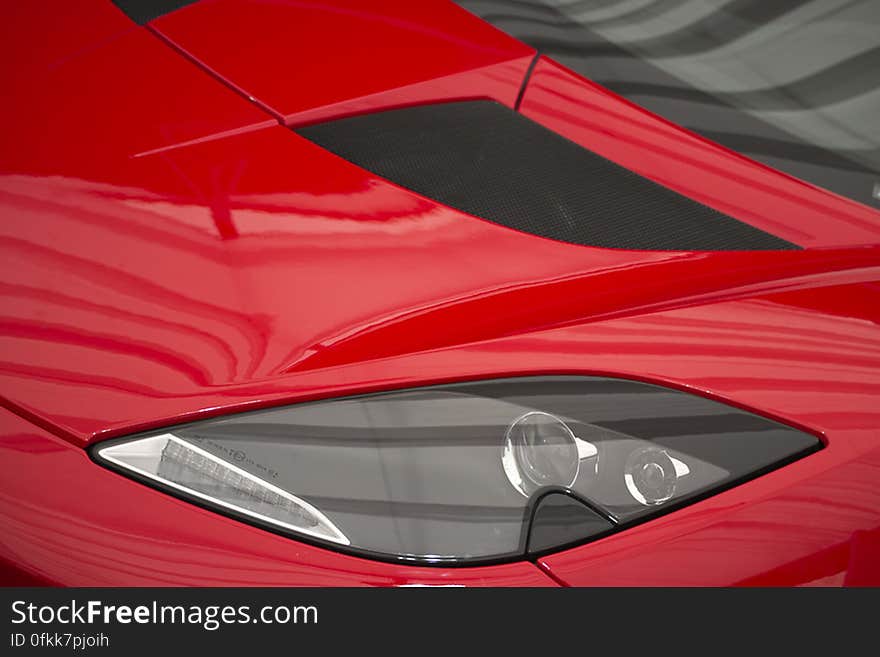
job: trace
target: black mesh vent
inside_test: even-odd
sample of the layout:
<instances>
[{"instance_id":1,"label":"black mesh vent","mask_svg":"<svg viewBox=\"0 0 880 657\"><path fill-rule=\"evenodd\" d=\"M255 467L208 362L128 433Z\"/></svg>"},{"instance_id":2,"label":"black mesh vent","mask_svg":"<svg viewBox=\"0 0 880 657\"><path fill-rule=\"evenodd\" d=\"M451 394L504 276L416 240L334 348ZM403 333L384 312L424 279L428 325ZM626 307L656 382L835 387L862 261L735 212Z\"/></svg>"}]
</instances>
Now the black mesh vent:
<instances>
[{"instance_id":1,"label":"black mesh vent","mask_svg":"<svg viewBox=\"0 0 880 657\"><path fill-rule=\"evenodd\" d=\"M475 216L522 231L571 243L611 248L657 250L756 250L795 249L799 247L690 199L591 152L498 103L486 101L468 101L404 108L342 119L295 129L297 133L342 157L401 186Z\"/></svg>"}]
</instances>

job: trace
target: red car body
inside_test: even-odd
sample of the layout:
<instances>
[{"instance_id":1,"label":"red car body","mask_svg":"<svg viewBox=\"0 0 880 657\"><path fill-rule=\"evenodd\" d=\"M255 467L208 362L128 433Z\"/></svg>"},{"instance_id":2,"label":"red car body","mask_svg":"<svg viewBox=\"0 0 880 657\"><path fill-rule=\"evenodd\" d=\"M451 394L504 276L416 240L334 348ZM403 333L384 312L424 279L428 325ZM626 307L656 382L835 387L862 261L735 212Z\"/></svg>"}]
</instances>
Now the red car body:
<instances>
[{"instance_id":1,"label":"red car body","mask_svg":"<svg viewBox=\"0 0 880 657\"><path fill-rule=\"evenodd\" d=\"M0 581L6 584L102 585L726 585L880 585L880 212L769 168L685 131L543 57L536 63L518 108L529 118L654 181L805 248L786 252L648 252L585 247L527 235L462 213L392 184L320 148L289 129L319 120L426 102L486 97L513 108L535 51L450 2L217 0L195 3L139 27L109 2L42 0L5 7L0 204L2 216L2 409L0 413ZM296 542L172 497L96 465L84 449L103 439L232 412L357 393L501 376L574 373L624 377L683 389L762 413L821 436L826 448L754 480L623 532L539 559L492 566L449 568L382 563Z\"/></svg>"}]
</instances>

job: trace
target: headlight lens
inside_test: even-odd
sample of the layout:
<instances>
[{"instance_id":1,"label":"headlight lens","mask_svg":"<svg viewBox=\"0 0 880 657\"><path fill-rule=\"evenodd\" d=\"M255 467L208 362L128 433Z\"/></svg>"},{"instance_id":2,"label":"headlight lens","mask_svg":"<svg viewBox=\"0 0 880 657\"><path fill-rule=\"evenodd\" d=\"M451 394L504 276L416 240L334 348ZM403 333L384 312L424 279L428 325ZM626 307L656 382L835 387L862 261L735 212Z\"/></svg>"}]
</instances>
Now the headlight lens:
<instances>
[{"instance_id":1,"label":"headlight lens","mask_svg":"<svg viewBox=\"0 0 880 657\"><path fill-rule=\"evenodd\" d=\"M597 537L749 478L818 449L822 444L812 435L727 405L684 392L626 380L591 377L536 377L449 385L303 404L206 421L158 433L105 442L94 447L96 460L178 495L270 528L374 557L426 561L482 561L521 557Z\"/></svg>"}]
</instances>

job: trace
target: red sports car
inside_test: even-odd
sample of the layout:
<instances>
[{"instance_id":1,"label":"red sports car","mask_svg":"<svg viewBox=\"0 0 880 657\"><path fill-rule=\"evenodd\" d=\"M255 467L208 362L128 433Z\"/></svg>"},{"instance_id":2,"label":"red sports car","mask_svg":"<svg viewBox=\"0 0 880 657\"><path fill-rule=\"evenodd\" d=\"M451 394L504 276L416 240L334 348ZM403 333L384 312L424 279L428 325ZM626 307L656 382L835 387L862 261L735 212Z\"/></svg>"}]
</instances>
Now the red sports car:
<instances>
[{"instance_id":1,"label":"red sports car","mask_svg":"<svg viewBox=\"0 0 880 657\"><path fill-rule=\"evenodd\" d=\"M3 5L2 273L0 456L0 583L59 585L515 585L880 585L880 83L880 14L876 1L452 0L37 0Z\"/></svg>"}]
</instances>

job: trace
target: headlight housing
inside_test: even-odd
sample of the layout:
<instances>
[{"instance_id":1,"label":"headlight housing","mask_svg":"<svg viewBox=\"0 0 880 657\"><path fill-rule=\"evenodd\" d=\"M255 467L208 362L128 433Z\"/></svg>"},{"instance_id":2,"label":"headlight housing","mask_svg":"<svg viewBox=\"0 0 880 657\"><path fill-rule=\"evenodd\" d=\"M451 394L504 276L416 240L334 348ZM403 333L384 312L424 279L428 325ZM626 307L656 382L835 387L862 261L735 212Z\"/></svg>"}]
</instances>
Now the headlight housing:
<instances>
[{"instance_id":1,"label":"headlight housing","mask_svg":"<svg viewBox=\"0 0 880 657\"><path fill-rule=\"evenodd\" d=\"M98 462L191 501L277 531L374 558L436 562L484 563L542 553L602 536L756 476L821 448L816 436L731 406L689 393L629 380L594 377L529 377L438 386L315 402L230 416L98 444L91 451Z\"/></svg>"}]
</instances>

